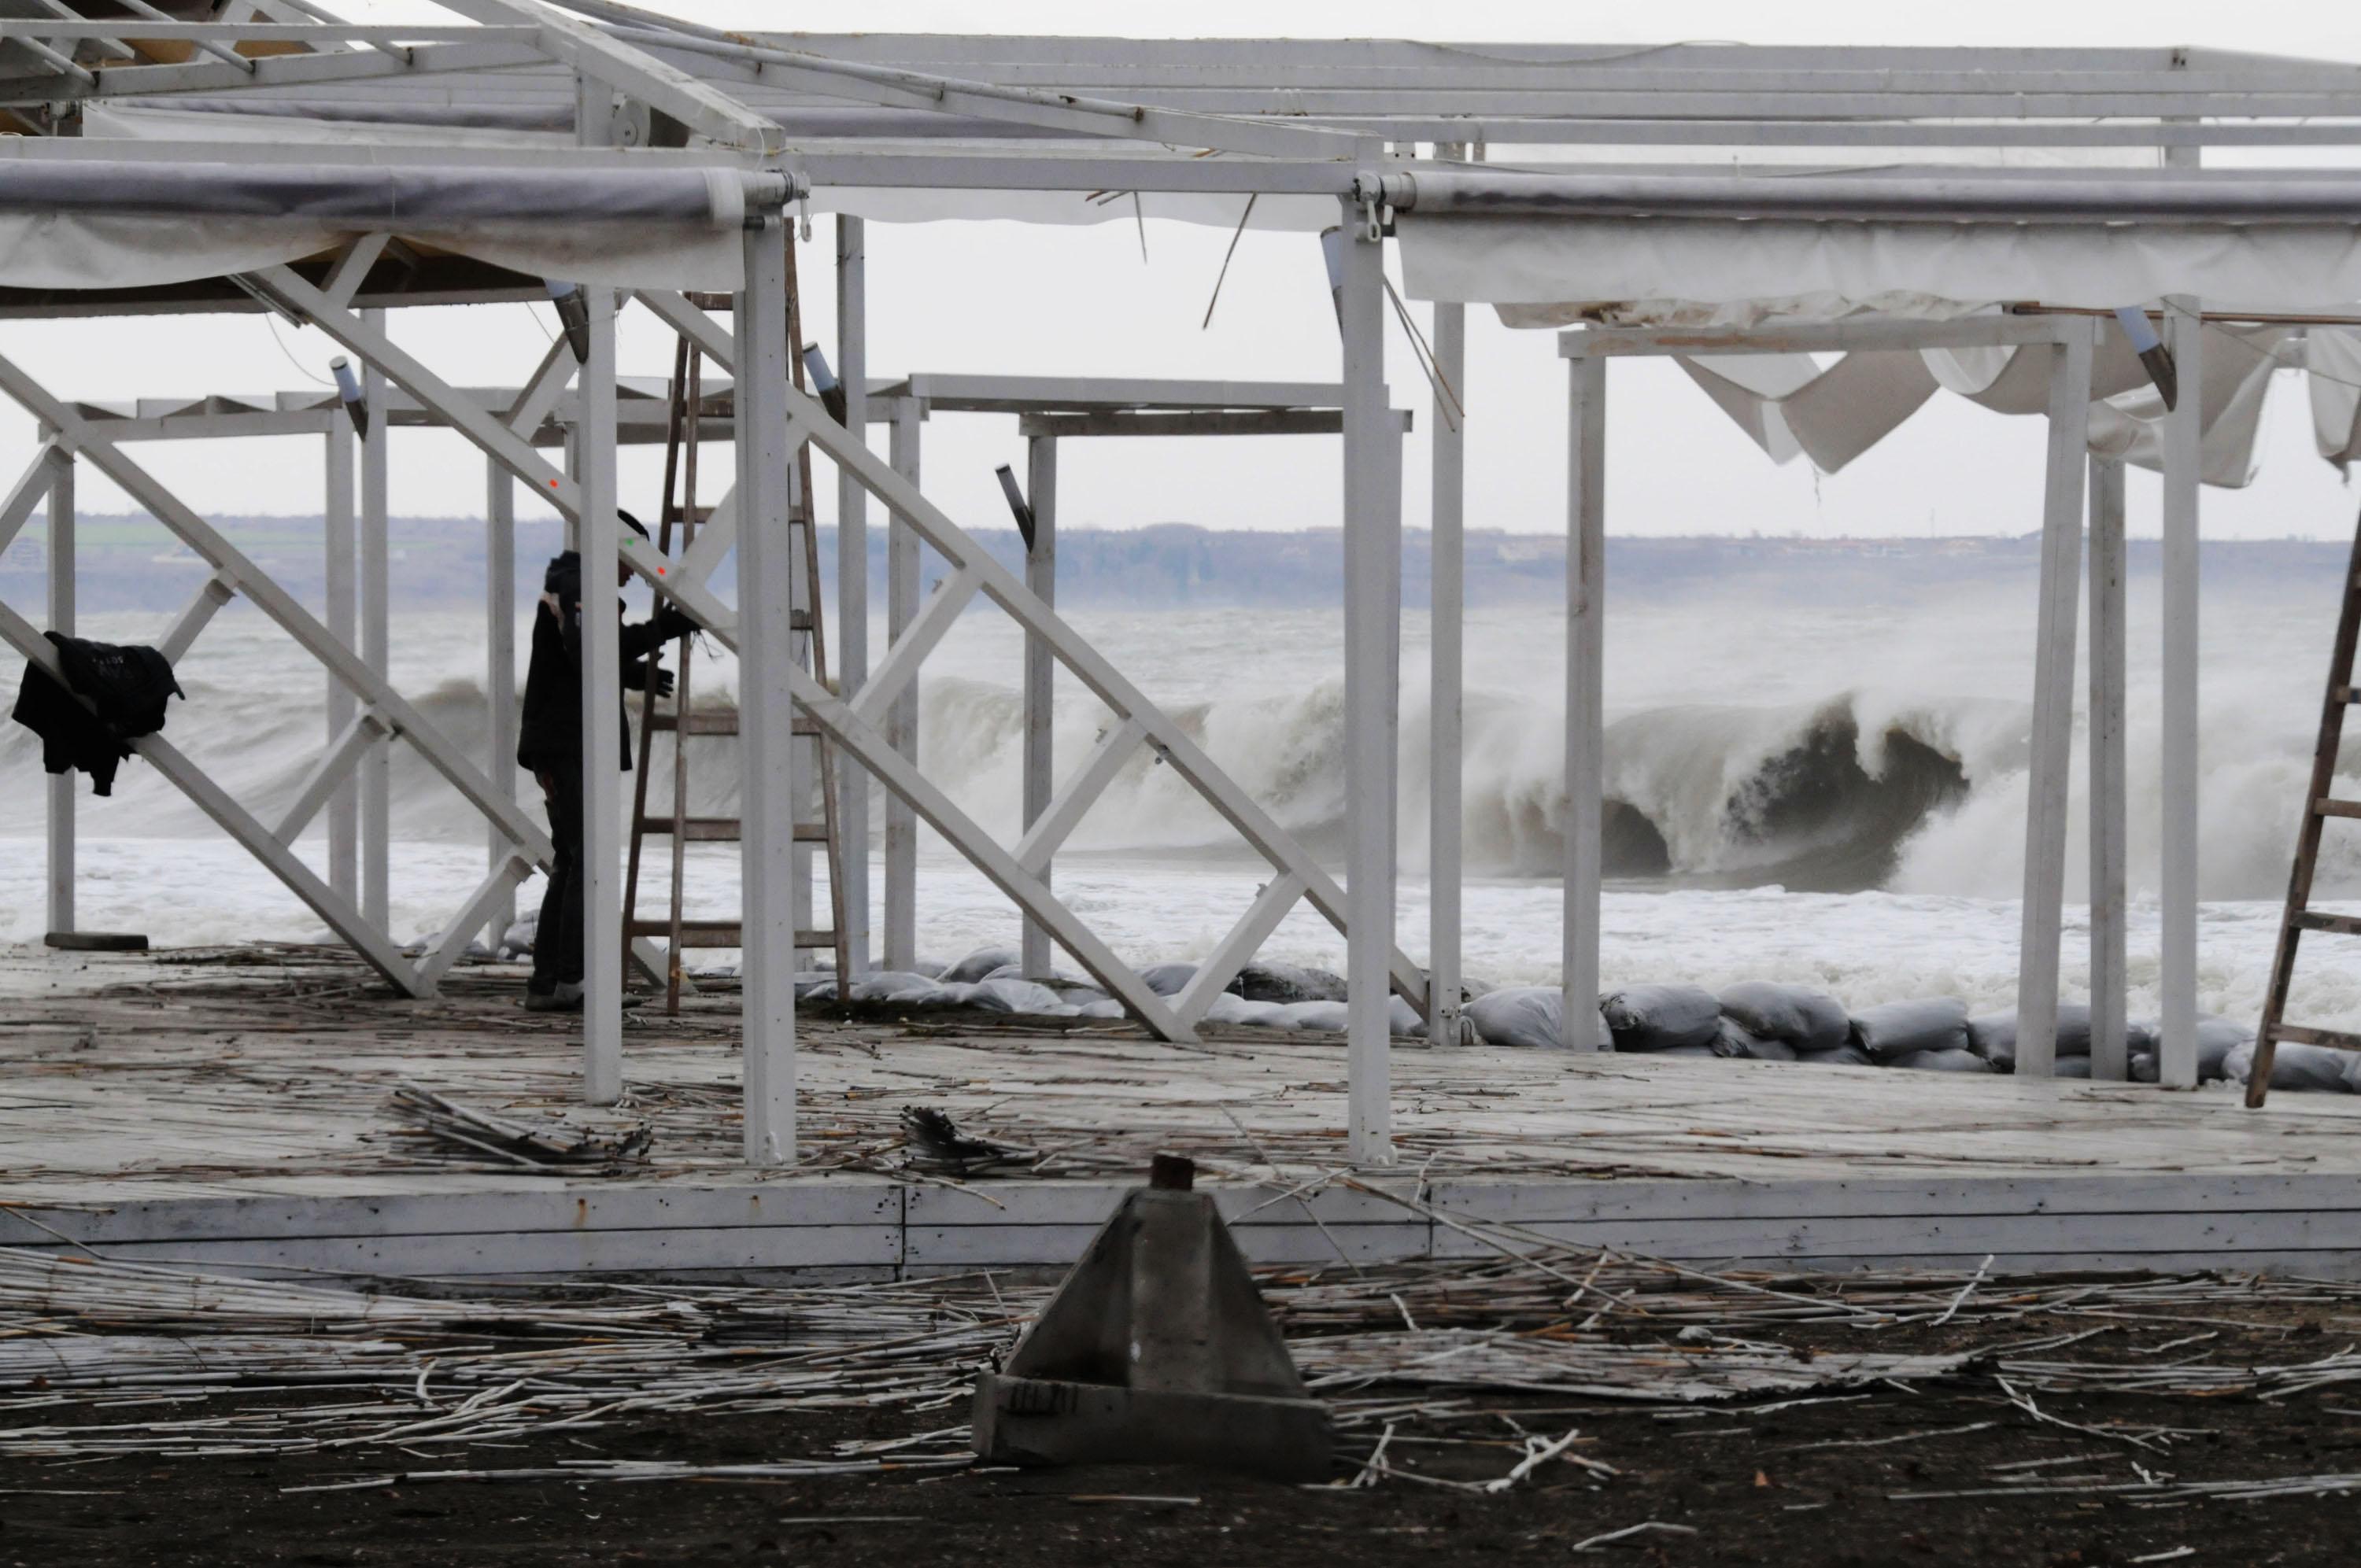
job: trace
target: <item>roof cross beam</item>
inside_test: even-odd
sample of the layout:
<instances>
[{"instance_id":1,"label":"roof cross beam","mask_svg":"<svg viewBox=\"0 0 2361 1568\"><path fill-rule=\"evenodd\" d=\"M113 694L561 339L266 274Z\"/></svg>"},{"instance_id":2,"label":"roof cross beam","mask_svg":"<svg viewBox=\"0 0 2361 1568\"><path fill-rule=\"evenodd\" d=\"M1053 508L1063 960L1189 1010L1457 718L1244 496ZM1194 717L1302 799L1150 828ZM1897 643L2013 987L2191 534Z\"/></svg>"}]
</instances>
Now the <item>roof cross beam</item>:
<instances>
[{"instance_id":1,"label":"roof cross beam","mask_svg":"<svg viewBox=\"0 0 2361 1568\"><path fill-rule=\"evenodd\" d=\"M705 82L539 0L438 0L445 8L485 24L525 23L539 27L543 49L566 65L683 123L689 130L722 145L760 153L776 152L785 147L785 133L776 124Z\"/></svg>"}]
</instances>

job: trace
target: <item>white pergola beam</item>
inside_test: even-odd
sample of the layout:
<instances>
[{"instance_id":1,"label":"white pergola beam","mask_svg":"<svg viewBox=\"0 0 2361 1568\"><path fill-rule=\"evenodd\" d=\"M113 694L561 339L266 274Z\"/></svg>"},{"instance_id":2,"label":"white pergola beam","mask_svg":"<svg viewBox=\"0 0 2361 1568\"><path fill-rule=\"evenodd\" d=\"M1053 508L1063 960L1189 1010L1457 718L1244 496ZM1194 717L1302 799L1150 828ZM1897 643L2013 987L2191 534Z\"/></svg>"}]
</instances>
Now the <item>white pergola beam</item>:
<instances>
[{"instance_id":1,"label":"white pergola beam","mask_svg":"<svg viewBox=\"0 0 2361 1568\"><path fill-rule=\"evenodd\" d=\"M2093 1080L2117 1081L2127 1079L2126 1010L2126 941L2125 554L2125 471L2121 461L2092 457L2089 466L2089 547L2088 765L2092 1074Z\"/></svg>"},{"instance_id":2,"label":"white pergola beam","mask_svg":"<svg viewBox=\"0 0 2361 1568\"><path fill-rule=\"evenodd\" d=\"M787 383L787 232L775 222L745 235L745 286L735 301L732 322L746 342L745 373L738 378L737 493L743 518L739 562L741 602L748 608L739 643L741 900L741 1018L744 1157L751 1166L791 1166L796 1157L794 836L797 753L793 729L796 664L788 615L795 576L791 544L791 435L781 399Z\"/></svg>"},{"instance_id":3,"label":"white pergola beam","mask_svg":"<svg viewBox=\"0 0 2361 1568\"><path fill-rule=\"evenodd\" d=\"M2037 612L2020 948L2016 1069L2019 1079L2046 1079L2054 1076L2072 725L2072 694L2087 455L2087 426L2094 323L2079 320L2060 326L2060 339L2051 352L2047 461Z\"/></svg>"},{"instance_id":4,"label":"white pergola beam","mask_svg":"<svg viewBox=\"0 0 2361 1568\"><path fill-rule=\"evenodd\" d=\"M2183 389L2177 408L2165 415L2162 445L2162 613L2160 804L2159 1082L2166 1088L2195 1089L2200 1067L2197 1047L2200 866L2200 598L2203 357L2210 351L2197 298L2173 295L2166 300L2165 334Z\"/></svg>"}]
</instances>

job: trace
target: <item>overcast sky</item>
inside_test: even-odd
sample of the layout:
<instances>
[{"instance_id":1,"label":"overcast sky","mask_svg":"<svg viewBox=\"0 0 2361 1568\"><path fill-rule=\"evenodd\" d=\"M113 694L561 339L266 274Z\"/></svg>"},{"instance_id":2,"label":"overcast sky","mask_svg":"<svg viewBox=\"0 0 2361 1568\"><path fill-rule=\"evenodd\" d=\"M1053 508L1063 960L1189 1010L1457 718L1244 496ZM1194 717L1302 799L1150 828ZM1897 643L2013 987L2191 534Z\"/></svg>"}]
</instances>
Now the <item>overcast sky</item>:
<instances>
[{"instance_id":1,"label":"overcast sky","mask_svg":"<svg viewBox=\"0 0 2361 1568\"><path fill-rule=\"evenodd\" d=\"M1210 329L1200 328L1229 232L1151 222L1145 247L1128 215L1093 228L1032 228L1005 222L869 226L872 373L972 371L1334 379L1339 354L1317 246L1309 236L1248 233L1239 245ZM1418 37L1483 41L2193 45L2361 60L2361 11L2345 5L1988 1L1973 7L1671 0L1619 7L1504 3L1455 7L1392 0L1108 5L1085 0L868 0L856 10L862 30ZM1610 413L1609 527L1623 533L2021 533L2037 527L2042 422L2001 417L1940 395L1892 438L1837 477L1772 465L1671 366L1617 365ZM1339 461L1334 437L1182 442L1069 442L1060 458L1064 525L1126 527L1179 520L1219 528L1334 526ZM263 391L323 380L333 348L320 335L255 316L0 324L0 347L63 394L94 398ZM1511 333L1470 310L1468 525L1542 532L1564 528L1564 371L1550 333ZM2301 381L2283 373L2264 423L2261 477L2244 492L2208 491L2204 527L2211 536L2337 535L2350 531L2356 499L2312 452ZM142 455L199 509L218 512L315 512L319 480L315 441L152 446ZM513 384L546 345L550 313L506 306L403 313L396 334L451 380ZM926 487L961 521L1005 524L992 467L1022 457L1013 418L946 415L928 429ZM397 512L464 515L482 507L482 465L447 434L397 435L392 500ZM1419 428L1406 447L1405 521L1425 524L1427 395L1398 332L1389 352L1396 402L1417 410ZM824 23L831 10L758 0L671 0L675 13L739 28ZM829 219L803 252L808 333L832 336ZM653 376L669 369L669 338L627 315L622 367ZM625 504L653 511L657 457L642 451L623 461ZM338 9L358 20L439 16L426 0L347 0ZM2155 480L2136 472L2130 488L2133 531L2156 532ZM0 452L30 453L31 427L12 407L0 415ZM86 510L126 508L94 475L83 481Z\"/></svg>"}]
</instances>

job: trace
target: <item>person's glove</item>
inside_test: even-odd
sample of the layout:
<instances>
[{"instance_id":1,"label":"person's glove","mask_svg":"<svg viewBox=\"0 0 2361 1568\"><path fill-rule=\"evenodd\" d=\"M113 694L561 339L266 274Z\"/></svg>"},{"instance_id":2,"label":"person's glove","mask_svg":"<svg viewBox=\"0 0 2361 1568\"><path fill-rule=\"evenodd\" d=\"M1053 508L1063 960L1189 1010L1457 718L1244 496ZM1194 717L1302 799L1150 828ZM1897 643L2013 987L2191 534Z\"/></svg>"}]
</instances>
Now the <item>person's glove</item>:
<instances>
[{"instance_id":1,"label":"person's glove","mask_svg":"<svg viewBox=\"0 0 2361 1568\"><path fill-rule=\"evenodd\" d=\"M660 664L650 662L646 667L646 681L642 689L659 698L668 698L673 696L676 681L673 673Z\"/></svg>"},{"instance_id":2,"label":"person's glove","mask_svg":"<svg viewBox=\"0 0 2361 1568\"><path fill-rule=\"evenodd\" d=\"M653 622L662 641L674 641L701 630L698 621L669 602L659 602L654 610Z\"/></svg>"}]
</instances>

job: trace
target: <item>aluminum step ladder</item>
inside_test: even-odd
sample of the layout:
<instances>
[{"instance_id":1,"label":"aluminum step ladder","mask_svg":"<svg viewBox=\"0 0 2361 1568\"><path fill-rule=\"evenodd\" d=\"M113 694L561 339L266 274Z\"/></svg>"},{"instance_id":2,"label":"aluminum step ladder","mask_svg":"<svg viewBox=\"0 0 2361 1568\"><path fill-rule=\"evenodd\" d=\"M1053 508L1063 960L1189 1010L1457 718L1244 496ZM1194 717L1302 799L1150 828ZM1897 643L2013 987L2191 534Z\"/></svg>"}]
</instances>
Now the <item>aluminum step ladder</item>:
<instances>
[{"instance_id":1,"label":"aluminum step ladder","mask_svg":"<svg viewBox=\"0 0 2361 1568\"><path fill-rule=\"evenodd\" d=\"M2361 642L2361 521L2356 521L2355 544L2345 578L2341 611L2331 659L2313 765L2307 792L2284 914L2247 1084L2246 1104L2257 1108L2265 1102L2278 1044L2291 1043L2361 1052L2361 1035L2284 1023L2300 938L2306 931L2361 937L2361 918L2313 912L2309 904L2323 828L2329 817L2361 818L2361 800L2335 799L2332 791L2346 711L2361 696L2353 680L2356 642Z\"/></svg>"},{"instance_id":2,"label":"aluminum step ladder","mask_svg":"<svg viewBox=\"0 0 2361 1568\"><path fill-rule=\"evenodd\" d=\"M690 815L689 759L692 739L733 739L740 733L737 714L695 712L691 677L694 634L677 640L676 685L669 710L657 708L654 691L643 691L623 915L624 941L656 937L665 940L665 1011L677 1014L683 982L683 953L689 948L742 947L742 925L737 920L691 919L685 915L686 852L692 843L738 842L743 834L740 818ZM697 502L703 393L703 355L685 334L678 340L672 378L658 547L671 556L676 531L683 554L713 511ZM798 714L792 722L792 735L808 748L817 768L800 771L807 781L817 779L820 817L794 823L795 842L824 849L831 910L828 927L796 930L796 948L833 948L837 975L849 973L834 749L817 723ZM798 574L789 621L797 660L824 686L829 680L821 620L818 546L807 447L799 452L798 491L789 520L791 558ZM640 917L640 880L648 839L661 838L671 843L668 914L662 919ZM649 802L654 737L660 731L675 736L669 811L652 812ZM788 328L791 345L801 335L790 247ZM708 310L730 308L730 295L696 298ZM790 354L797 383L803 379L800 356Z\"/></svg>"}]
</instances>

